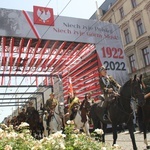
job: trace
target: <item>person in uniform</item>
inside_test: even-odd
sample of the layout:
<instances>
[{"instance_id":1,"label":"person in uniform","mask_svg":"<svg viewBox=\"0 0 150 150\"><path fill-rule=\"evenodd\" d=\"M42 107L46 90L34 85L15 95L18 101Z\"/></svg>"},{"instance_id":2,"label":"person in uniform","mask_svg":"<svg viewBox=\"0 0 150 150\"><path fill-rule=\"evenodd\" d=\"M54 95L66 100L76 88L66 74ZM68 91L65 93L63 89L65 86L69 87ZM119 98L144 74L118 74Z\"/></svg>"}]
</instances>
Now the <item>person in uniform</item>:
<instances>
[{"instance_id":1,"label":"person in uniform","mask_svg":"<svg viewBox=\"0 0 150 150\"><path fill-rule=\"evenodd\" d=\"M100 83L100 87L104 96L105 102L105 107L103 119L106 120L108 119L107 114L107 112L108 102L114 99L118 96L119 96L120 87L121 87L117 82L112 76L107 75L107 71L104 66L103 66L99 68L100 77L99 81Z\"/></svg>"},{"instance_id":2,"label":"person in uniform","mask_svg":"<svg viewBox=\"0 0 150 150\"><path fill-rule=\"evenodd\" d=\"M73 95L70 95L70 101L69 108L69 112L70 120L73 120L74 118L74 111L75 107L81 106L80 105L80 101L78 97L76 96L76 92L74 92Z\"/></svg>"},{"instance_id":3,"label":"person in uniform","mask_svg":"<svg viewBox=\"0 0 150 150\"><path fill-rule=\"evenodd\" d=\"M47 111L49 115L48 114L47 123L47 128L49 128L49 124L50 120L55 108L58 103L58 100L54 98L55 94L53 93L52 93L49 95L50 97L46 102L45 108Z\"/></svg>"},{"instance_id":4,"label":"person in uniform","mask_svg":"<svg viewBox=\"0 0 150 150\"><path fill-rule=\"evenodd\" d=\"M88 100L92 106L92 103L93 105L95 101L94 100L91 96L92 96L92 92L89 92L87 95Z\"/></svg>"},{"instance_id":5,"label":"person in uniform","mask_svg":"<svg viewBox=\"0 0 150 150\"><path fill-rule=\"evenodd\" d=\"M26 110L26 115L27 119L26 117L28 123L29 118L33 117L32 116L32 114L35 110L35 108L33 106L33 102L31 101L29 101L29 105Z\"/></svg>"},{"instance_id":6,"label":"person in uniform","mask_svg":"<svg viewBox=\"0 0 150 150\"><path fill-rule=\"evenodd\" d=\"M31 114L35 109L33 106L33 102L31 101L29 101L29 104L26 110L26 114L27 116L31 115Z\"/></svg>"},{"instance_id":7,"label":"person in uniform","mask_svg":"<svg viewBox=\"0 0 150 150\"><path fill-rule=\"evenodd\" d=\"M84 124L87 120L87 117L86 116L88 112L87 113L86 107L86 103L89 103L91 106L91 103L89 101L91 100L88 98L89 94L90 93L86 93L85 96L84 100L82 102L80 107L81 113L81 120Z\"/></svg>"},{"instance_id":8,"label":"person in uniform","mask_svg":"<svg viewBox=\"0 0 150 150\"><path fill-rule=\"evenodd\" d=\"M92 92L89 92L87 96L88 100L88 102L90 103L91 107L95 102L94 98L92 98ZM92 119L88 113L89 121L89 122L92 126L93 122Z\"/></svg>"},{"instance_id":9,"label":"person in uniform","mask_svg":"<svg viewBox=\"0 0 150 150\"><path fill-rule=\"evenodd\" d=\"M18 120L18 124L21 124L21 122L26 122L26 113L25 108L22 108L22 110L19 114L17 118Z\"/></svg>"}]
</instances>

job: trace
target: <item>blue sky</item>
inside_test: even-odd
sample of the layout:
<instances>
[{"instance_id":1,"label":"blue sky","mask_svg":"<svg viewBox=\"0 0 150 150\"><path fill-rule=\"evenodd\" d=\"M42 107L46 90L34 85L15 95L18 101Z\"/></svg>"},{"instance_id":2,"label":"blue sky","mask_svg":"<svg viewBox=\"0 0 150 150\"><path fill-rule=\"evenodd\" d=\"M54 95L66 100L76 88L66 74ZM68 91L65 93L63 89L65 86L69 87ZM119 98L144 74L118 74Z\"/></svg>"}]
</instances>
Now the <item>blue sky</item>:
<instances>
[{"instance_id":1,"label":"blue sky","mask_svg":"<svg viewBox=\"0 0 150 150\"><path fill-rule=\"evenodd\" d=\"M70 17L86 19L89 19L93 14L96 10L96 0L3 0L3 1L1 0L0 5L1 8L12 9L29 11L33 12L33 6L39 6L53 8L54 14L55 15L65 16ZM15 108L9 107L0 107L0 122L6 117L10 115L14 109ZM97 0L98 7L106 0Z\"/></svg>"}]
</instances>

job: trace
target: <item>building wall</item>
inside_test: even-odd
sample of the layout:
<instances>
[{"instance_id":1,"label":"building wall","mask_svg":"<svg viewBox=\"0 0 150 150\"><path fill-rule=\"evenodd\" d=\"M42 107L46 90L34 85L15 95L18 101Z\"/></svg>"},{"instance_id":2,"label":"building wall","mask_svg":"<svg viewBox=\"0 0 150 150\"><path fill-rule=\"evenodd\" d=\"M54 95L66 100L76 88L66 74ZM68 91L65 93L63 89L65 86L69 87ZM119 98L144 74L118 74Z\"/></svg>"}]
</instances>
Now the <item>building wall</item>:
<instances>
[{"instance_id":1,"label":"building wall","mask_svg":"<svg viewBox=\"0 0 150 150\"><path fill-rule=\"evenodd\" d=\"M103 13L100 19L102 21L106 21L117 24L120 26L120 30L122 39L122 43L124 48L125 53L127 62L128 70L129 75L132 76L135 74L144 74L147 78L150 74L150 29L149 31L150 23L150 1L148 0L136 0L136 4L133 8L131 0L116 0L118 1L114 1L113 5L110 8L110 5L107 0L107 6L109 7L106 7L106 2L104 2L105 4L105 8L103 3L99 8L101 13L102 11ZM142 49L146 48L147 47L149 61L147 65L145 64L144 57L142 51ZM143 32L141 35L138 34L137 23L138 20L141 20ZM132 54L135 60L135 68L132 67L129 58ZM126 41L125 34L125 30L128 29L129 36L128 36L130 40ZM93 17L95 17L96 11L95 14L90 18L93 19L97 19ZM121 18L121 12L123 12L123 16Z\"/></svg>"}]
</instances>

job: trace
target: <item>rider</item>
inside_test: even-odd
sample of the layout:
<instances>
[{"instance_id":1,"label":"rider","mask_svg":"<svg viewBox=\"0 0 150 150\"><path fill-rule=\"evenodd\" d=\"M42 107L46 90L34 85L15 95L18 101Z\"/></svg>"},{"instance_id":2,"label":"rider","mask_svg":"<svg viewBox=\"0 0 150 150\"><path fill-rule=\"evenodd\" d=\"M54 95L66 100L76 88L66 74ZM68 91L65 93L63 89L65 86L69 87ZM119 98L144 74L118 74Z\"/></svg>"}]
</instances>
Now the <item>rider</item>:
<instances>
[{"instance_id":1,"label":"rider","mask_svg":"<svg viewBox=\"0 0 150 150\"><path fill-rule=\"evenodd\" d=\"M17 117L18 119L18 123L20 124L22 122L26 122L26 115L25 108L22 108L22 110Z\"/></svg>"},{"instance_id":2,"label":"rider","mask_svg":"<svg viewBox=\"0 0 150 150\"><path fill-rule=\"evenodd\" d=\"M73 95L71 93L70 98L69 111L70 120L73 120L74 118L74 107L79 106L80 105L80 101L78 97L76 96L76 92L74 92Z\"/></svg>"},{"instance_id":3,"label":"rider","mask_svg":"<svg viewBox=\"0 0 150 150\"><path fill-rule=\"evenodd\" d=\"M101 90L102 88L102 93L104 94L105 102L106 102L105 105L106 105L105 107L103 119L106 120L108 119L107 114L108 101L109 101L116 98L116 97L120 95L118 94L121 86L116 82L112 76L107 75L107 71L104 66L101 66L99 69L100 77L100 81L99 79Z\"/></svg>"},{"instance_id":4,"label":"rider","mask_svg":"<svg viewBox=\"0 0 150 150\"><path fill-rule=\"evenodd\" d=\"M145 98L146 100L149 96L150 98L150 86L145 84L143 80L141 84L142 84L143 91L145 92Z\"/></svg>"},{"instance_id":5,"label":"rider","mask_svg":"<svg viewBox=\"0 0 150 150\"><path fill-rule=\"evenodd\" d=\"M52 92L49 96L51 97L46 101L46 105L44 106L47 108L45 108L47 111L49 115L47 119L47 128L49 128L49 124L51 117L52 113L53 113L55 108L58 103L58 100L54 98L55 94L53 93Z\"/></svg>"},{"instance_id":6,"label":"rider","mask_svg":"<svg viewBox=\"0 0 150 150\"><path fill-rule=\"evenodd\" d=\"M88 102L90 103L91 107L95 102L94 98L92 98L92 92L89 92L87 96L88 96L87 99L88 97ZM89 114L88 115L89 119L89 123L92 124L93 124L92 118L91 118Z\"/></svg>"},{"instance_id":7,"label":"rider","mask_svg":"<svg viewBox=\"0 0 150 150\"><path fill-rule=\"evenodd\" d=\"M137 114L138 118L137 119L140 132L143 132L143 120L142 107L138 105L137 106ZM141 82L143 90L143 91L145 94L144 98L147 99L149 96L150 98L150 89L149 85L144 84L148 82L143 81Z\"/></svg>"},{"instance_id":8,"label":"rider","mask_svg":"<svg viewBox=\"0 0 150 150\"><path fill-rule=\"evenodd\" d=\"M27 122L30 117L31 115L32 117L32 114L35 109L33 106L33 102L31 101L29 101L29 105L26 110L26 114L27 120Z\"/></svg>"},{"instance_id":9,"label":"rider","mask_svg":"<svg viewBox=\"0 0 150 150\"><path fill-rule=\"evenodd\" d=\"M82 119L81 120L84 124L87 120L86 114L87 114L86 110L85 106L86 108L85 103L87 102L91 103L88 101L91 99L88 98L89 94L90 93L86 93L85 96L84 100L82 102L80 107L81 113L81 117Z\"/></svg>"},{"instance_id":10,"label":"rider","mask_svg":"<svg viewBox=\"0 0 150 150\"><path fill-rule=\"evenodd\" d=\"M92 92L89 92L87 95L88 100L92 106L92 103L93 105L95 101L94 100L91 96L92 94Z\"/></svg>"}]
</instances>

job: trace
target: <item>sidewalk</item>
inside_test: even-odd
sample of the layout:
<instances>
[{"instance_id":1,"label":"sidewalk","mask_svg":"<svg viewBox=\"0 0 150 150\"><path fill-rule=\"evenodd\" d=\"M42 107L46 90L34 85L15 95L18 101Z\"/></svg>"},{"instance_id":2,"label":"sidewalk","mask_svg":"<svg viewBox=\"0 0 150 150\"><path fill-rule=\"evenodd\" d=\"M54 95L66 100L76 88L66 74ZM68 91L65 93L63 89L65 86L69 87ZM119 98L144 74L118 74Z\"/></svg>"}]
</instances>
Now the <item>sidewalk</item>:
<instances>
[{"instance_id":1,"label":"sidewalk","mask_svg":"<svg viewBox=\"0 0 150 150\"><path fill-rule=\"evenodd\" d=\"M118 134L117 143L115 143L122 147L122 150L133 150L132 144L128 130L125 130L127 131ZM139 150L144 150L146 149L146 145L144 143L144 138L143 133L141 133L138 131L133 134L135 134L135 138L138 149ZM110 134L106 134L105 139L106 143L110 143L112 146L113 141L113 139L112 141L113 137L112 133L108 133ZM149 146L150 144L150 133L147 133L147 139Z\"/></svg>"}]
</instances>

